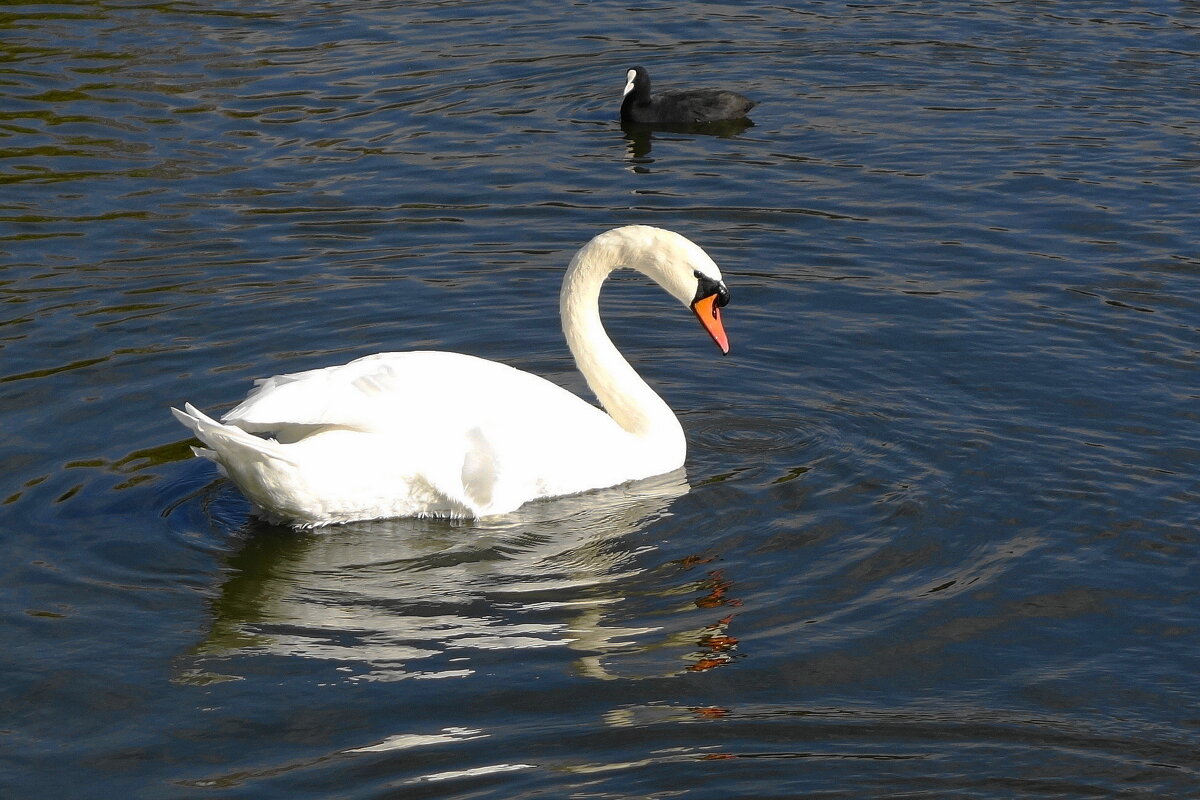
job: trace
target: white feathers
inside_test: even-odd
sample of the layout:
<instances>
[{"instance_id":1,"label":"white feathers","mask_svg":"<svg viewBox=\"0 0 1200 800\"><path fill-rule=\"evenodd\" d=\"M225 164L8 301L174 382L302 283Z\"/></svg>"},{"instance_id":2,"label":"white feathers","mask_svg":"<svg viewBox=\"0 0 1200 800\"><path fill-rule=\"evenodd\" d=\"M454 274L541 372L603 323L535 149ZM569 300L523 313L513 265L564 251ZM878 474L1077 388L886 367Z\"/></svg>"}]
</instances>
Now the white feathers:
<instances>
[{"instance_id":1,"label":"white feathers","mask_svg":"<svg viewBox=\"0 0 1200 800\"><path fill-rule=\"evenodd\" d=\"M455 353L422 351L375 354L338 366L258 380L247 398L217 422L188 404L174 415L207 446L196 454L214 460L267 519L304 527L357 520L401 516L482 516L510 512L531 499L569 494L669 472L683 465L685 446L682 430L673 413L622 357L605 334L598 318L598 296L603 279L618 265L642 270L685 304L697 294L696 270L719 281L720 272L703 251L676 233L632 225L599 235L575 255L565 276L561 304L564 330L576 363L609 414L542 378L499 363Z\"/></svg>"}]
</instances>

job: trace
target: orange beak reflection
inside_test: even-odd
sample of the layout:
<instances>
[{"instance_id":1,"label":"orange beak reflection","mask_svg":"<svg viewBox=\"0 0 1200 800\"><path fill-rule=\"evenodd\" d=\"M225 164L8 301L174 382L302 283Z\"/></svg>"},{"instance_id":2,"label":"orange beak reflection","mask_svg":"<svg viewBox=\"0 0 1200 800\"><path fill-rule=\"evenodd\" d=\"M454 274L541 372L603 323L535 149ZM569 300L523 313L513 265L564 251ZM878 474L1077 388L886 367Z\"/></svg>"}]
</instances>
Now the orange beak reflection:
<instances>
[{"instance_id":1,"label":"orange beak reflection","mask_svg":"<svg viewBox=\"0 0 1200 800\"><path fill-rule=\"evenodd\" d=\"M723 354L728 354L730 349L728 339L722 324L719 307L716 305L717 295L711 295L693 302L692 309L701 323L717 345L721 350Z\"/></svg>"}]
</instances>

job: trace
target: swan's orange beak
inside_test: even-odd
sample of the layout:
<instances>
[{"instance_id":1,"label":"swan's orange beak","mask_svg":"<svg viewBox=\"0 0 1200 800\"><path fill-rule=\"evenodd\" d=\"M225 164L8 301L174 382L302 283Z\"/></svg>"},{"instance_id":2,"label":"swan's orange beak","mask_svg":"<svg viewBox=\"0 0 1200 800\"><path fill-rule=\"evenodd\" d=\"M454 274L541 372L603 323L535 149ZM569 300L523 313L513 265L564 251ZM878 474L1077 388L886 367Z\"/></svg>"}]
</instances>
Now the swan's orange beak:
<instances>
[{"instance_id":1,"label":"swan's orange beak","mask_svg":"<svg viewBox=\"0 0 1200 800\"><path fill-rule=\"evenodd\" d=\"M719 296L714 294L695 301L691 307L703 326L723 353L727 355L730 349L728 339L722 324L719 307L715 304Z\"/></svg>"}]
</instances>

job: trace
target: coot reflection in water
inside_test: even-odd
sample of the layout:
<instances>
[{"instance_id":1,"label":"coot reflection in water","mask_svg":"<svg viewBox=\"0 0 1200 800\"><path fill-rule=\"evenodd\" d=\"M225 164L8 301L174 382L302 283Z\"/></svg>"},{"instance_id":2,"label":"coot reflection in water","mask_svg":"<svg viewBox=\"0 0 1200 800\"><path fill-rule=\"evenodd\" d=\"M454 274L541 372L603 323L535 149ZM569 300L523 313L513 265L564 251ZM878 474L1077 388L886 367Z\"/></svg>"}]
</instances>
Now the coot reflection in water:
<instances>
[{"instance_id":1,"label":"coot reflection in water","mask_svg":"<svg viewBox=\"0 0 1200 800\"><path fill-rule=\"evenodd\" d=\"M646 123L622 121L621 128L628 143L630 157L641 159L651 154L655 135L714 136L722 138L733 138L743 133L755 124L747 118L697 123Z\"/></svg>"}]
</instances>

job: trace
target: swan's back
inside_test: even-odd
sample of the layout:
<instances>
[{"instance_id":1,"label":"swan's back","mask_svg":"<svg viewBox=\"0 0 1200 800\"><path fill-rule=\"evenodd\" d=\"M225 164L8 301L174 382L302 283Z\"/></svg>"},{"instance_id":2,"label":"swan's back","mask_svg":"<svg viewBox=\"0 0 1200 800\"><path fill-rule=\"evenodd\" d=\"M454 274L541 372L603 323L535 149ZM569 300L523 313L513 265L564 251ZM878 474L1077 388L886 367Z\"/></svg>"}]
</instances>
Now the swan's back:
<instances>
[{"instance_id":1,"label":"swan's back","mask_svg":"<svg viewBox=\"0 0 1200 800\"><path fill-rule=\"evenodd\" d=\"M481 427L488 430L498 428L534 440L607 423L617 428L605 413L548 380L508 365L464 354L435 351L411 351L370 355L343 365L262 379L242 403L228 412L221 421L251 432L271 435L280 441L295 442L321 429L335 428L374 434L450 435Z\"/></svg>"}]
</instances>

